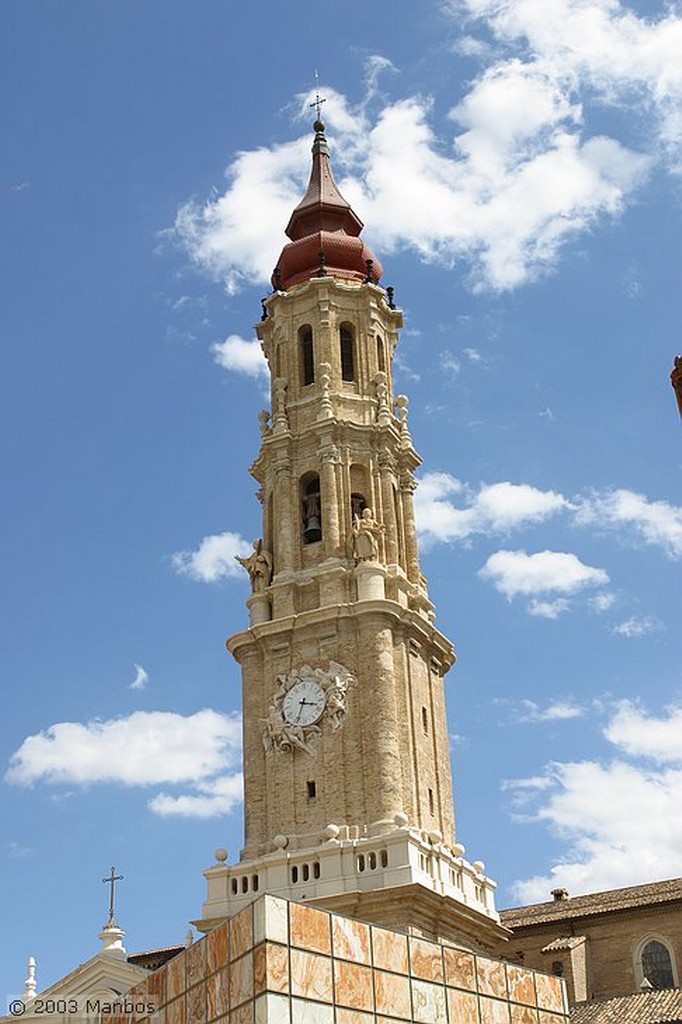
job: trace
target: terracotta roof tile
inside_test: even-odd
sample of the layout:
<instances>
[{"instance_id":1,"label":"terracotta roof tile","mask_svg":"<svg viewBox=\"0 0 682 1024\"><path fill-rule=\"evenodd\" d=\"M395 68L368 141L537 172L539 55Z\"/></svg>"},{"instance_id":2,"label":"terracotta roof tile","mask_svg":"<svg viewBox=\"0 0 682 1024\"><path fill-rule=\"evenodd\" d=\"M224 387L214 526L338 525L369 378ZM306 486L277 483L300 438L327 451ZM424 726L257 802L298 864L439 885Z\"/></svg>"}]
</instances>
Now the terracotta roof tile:
<instances>
[{"instance_id":1,"label":"terracotta roof tile","mask_svg":"<svg viewBox=\"0 0 682 1024\"><path fill-rule=\"evenodd\" d=\"M580 1003L571 1008L570 1024L682 1024L682 989L668 989L634 994L628 996L618 997L603 1001Z\"/></svg>"},{"instance_id":2,"label":"terracotta roof tile","mask_svg":"<svg viewBox=\"0 0 682 1024\"><path fill-rule=\"evenodd\" d=\"M501 911L501 920L505 927L513 929L549 922L584 917L682 900L682 878L678 878L659 882L573 897L563 900L555 900Z\"/></svg>"}]
</instances>

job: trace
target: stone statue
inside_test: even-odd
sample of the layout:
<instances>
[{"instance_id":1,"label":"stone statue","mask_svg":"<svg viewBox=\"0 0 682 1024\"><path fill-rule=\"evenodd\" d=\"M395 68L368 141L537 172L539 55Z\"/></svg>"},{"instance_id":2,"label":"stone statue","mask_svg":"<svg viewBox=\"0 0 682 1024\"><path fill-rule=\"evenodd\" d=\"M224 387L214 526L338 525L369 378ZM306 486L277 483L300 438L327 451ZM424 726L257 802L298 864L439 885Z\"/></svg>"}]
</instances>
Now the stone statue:
<instances>
[{"instance_id":1,"label":"stone statue","mask_svg":"<svg viewBox=\"0 0 682 1024\"><path fill-rule=\"evenodd\" d=\"M253 553L245 558L235 556L236 560L245 568L249 575L253 593L263 593L269 585L271 580L273 563L271 554L263 548L262 539L253 540Z\"/></svg>"},{"instance_id":2,"label":"stone statue","mask_svg":"<svg viewBox=\"0 0 682 1024\"><path fill-rule=\"evenodd\" d=\"M362 516L355 515L352 530L353 555L358 562L365 561L377 561L379 552L379 538L384 530L384 526L376 521L373 517L371 508L363 509Z\"/></svg>"}]
</instances>

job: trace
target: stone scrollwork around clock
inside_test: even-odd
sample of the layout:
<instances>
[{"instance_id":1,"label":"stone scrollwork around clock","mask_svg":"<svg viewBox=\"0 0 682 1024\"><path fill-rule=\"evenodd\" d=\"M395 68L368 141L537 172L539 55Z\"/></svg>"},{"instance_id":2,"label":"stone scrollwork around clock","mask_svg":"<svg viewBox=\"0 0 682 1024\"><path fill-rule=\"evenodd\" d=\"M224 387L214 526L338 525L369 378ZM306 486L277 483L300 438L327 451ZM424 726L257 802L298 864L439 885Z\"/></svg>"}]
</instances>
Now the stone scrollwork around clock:
<instances>
[{"instance_id":1,"label":"stone scrollwork around clock","mask_svg":"<svg viewBox=\"0 0 682 1024\"><path fill-rule=\"evenodd\" d=\"M292 753L296 748L313 755L324 723L334 732L341 727L348 711L348 691L356 682L355 677L343 666L335 662L330 662L328 668L313 667L307 664L290 672L278 675L275 682L275 691L266 718L261 720L263 745L267 754L275 750Z\"/></svg>"}]
</instances>

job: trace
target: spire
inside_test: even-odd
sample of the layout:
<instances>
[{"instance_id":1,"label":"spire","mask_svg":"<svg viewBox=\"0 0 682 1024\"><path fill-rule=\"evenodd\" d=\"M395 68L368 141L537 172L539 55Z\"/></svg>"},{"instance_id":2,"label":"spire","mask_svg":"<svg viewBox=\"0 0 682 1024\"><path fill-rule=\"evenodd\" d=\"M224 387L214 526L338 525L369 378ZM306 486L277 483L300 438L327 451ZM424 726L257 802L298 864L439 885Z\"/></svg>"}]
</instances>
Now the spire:
<instances>
[{"instance_id":1,"label":"spire","mask_svg":"<svg viewBox=\"0 0 682 1024\"><path fill-rule=\"evenodd\" d=\"M284 290L315 277L329 276L357 282L378 282L382 271L381 264L359 236L363 227L363 223L340 193L333 175L324 125L319 116L319 107L322 101L318 96L316 102L317 118L313 125L314 133L311 174L305 195L293 211L286 229L286 234L291 241L282 251L279 262L272 276L274 290Z\"/></svg>"},{"instance_id":2,"label":"spire","mask_svg":"<svg viewBox=\"0 0 682 1024\"><path fill-rule=\"evenodd\" d=\"M363 224L340 193L333 176L324 123L318 119L313 126L315 133L312 149L312 167L308 187L305 195L293 212L286 229L286 234L293 242L318 231L342 232L356 238L363 228Z\"/></svg>"},{"instance_id":3,"label":"spire","mask_svg":"<svg viewBox=\"0 0 682 1024\"><path fill-rule=\"evenodd\" d=\"M36 961L34 957L30 956L27 962L27 976L25 983L23 1001L27 1003L35 998L37 985L36 980Z\"/></svg>"}]
</instances>

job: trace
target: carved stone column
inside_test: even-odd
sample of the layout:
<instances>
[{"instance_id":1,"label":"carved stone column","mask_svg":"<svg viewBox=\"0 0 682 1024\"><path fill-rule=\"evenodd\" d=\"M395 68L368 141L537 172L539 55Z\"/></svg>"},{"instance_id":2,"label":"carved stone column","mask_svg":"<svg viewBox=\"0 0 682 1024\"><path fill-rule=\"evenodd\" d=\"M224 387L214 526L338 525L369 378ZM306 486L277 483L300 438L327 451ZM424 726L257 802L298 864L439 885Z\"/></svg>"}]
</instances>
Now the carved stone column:
<instances>
[{"instance_id":1,"label":"carved stone column","mask_svg":"<svg viewBox=\"0 0 682 1024\"><path fill-rule=\"evenodd\" d=\"M409 581L416 583L420 583L420 571L413 497L417 484L411 473L405 473L400 479L400 490L405 538L407 573Z\"/></svg>"},{"instance_id":2,"label":"carved stone column","mask_svg":"<svg viewBox=\"0 0 682 1024\"><path fill-rule=\"evenodd\" d=\"M387 564L398 564L398 526L396 522L392 479L393 461L388 454L379 455L379 461L381 488L382 520L385 527L384 539L386 560Z\"/></svg>"},{"instance_id":3,"label":"carved stone column","mask_svg":"<svg viewBox=\"0 0 682 1024\"><path fill-rule=\"evenodd\" d=\"M339 461L338 449L332 445L321 452L321 467L320 480L323 523L323 538L325 542L325 551L328 557L340 555L339 497L337 488L336 467Z\"/></svg>"}]
</instances>

